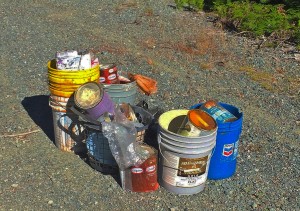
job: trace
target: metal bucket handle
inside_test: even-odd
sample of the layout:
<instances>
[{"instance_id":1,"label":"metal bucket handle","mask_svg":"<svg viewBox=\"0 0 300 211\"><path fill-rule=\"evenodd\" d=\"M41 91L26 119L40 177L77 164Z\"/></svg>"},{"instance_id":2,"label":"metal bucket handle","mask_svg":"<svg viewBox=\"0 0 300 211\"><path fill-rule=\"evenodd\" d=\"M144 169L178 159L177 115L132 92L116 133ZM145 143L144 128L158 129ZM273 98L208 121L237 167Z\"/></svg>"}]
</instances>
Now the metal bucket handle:
<instances>
[{"instance_id":1,"label":"metal bucket handle","mask_svg":"<svg viewBox=\"0 0 300 211\"><path fill-rule=\"evenodd\" d=\"M84 112L79 111L75 106L73 106L69 109L81 118L80 120L84 126L95 130L102 131L102 126L101 122L96 121L85 115Z\"/></svg>"}]
</instances>

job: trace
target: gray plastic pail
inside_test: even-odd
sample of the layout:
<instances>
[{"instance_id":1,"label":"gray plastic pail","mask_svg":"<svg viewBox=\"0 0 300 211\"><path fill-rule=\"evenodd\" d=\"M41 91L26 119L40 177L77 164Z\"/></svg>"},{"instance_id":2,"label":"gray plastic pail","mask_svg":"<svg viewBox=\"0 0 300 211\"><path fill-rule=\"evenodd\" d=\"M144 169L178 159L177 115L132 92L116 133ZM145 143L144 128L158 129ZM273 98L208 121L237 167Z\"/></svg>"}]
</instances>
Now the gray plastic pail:
<instances>
[{"instance_id":1,"label":"gray plastic pail","mask_svg":"<svg viewBox=\"0 0 300 211\"><path fill-rule=\"evenodd\" d=\"M136 81L133 81L133 82L125 84L105 84L104 86L104 90L116 104L119 104L124 102L129 104L134 105L135 103L137 92L137 88Z\"/></svg>"}]
</instances>

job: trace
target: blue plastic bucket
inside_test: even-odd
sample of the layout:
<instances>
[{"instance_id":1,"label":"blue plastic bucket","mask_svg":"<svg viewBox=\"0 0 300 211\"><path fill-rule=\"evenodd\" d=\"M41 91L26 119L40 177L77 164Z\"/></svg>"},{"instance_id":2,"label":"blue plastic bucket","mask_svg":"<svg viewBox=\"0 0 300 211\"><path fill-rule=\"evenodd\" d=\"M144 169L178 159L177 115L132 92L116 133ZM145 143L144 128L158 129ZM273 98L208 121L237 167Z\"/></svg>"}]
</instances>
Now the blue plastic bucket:
<instances>
[{"instance_id":1,"label":"blue plastic bucket","mask_svg":"<svg viewBox=\"0 0 300 211\"><path fill-rule=\"evenodd\" d=\"M223 103L219 103L222 106L238 118L235 122L218 123L218 128L217 132L216 145L214 152L211 158L210 163L208 174L208 179L216 179L214 180L222 179L230 177L235 173L236 169L238 150L238 145L239 139L242 129L243 113L238 111L239 109L231 105ZM194 105L190 108L192 109L198 108L203 104L199 103L199 104Z\"/></svg>"}]
</instances>

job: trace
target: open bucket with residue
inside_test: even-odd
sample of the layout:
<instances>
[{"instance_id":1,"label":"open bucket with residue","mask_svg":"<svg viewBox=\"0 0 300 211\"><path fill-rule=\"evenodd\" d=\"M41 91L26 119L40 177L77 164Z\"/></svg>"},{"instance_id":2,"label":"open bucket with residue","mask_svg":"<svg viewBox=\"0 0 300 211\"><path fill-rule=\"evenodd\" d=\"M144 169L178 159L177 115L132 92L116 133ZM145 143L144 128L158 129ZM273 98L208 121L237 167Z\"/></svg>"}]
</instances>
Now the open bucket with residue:
<instances>
[{"instance_id":1,"label":"open bucket with residue","mask_svg":"<svg viewBox=\"0 0 300 211\"><path fill-rule=\"evenodd\" d=\"M210 122L209 130L203 130L198 133L194 133L193 135L186 134L182 135L175 132L182 128L183 122L186 120L189 110L172 110L162 114L159 119L159 125L160 127L158 135L159 149L159 179L160 185L169 191L175 193L182 195L188 195L195 194L203 190L205 186L211 154L215 146L216 141L217 127L216 123L212 117L206 115L201 121ZM184 126L187 125L185 121ZM201 118L201 115L197 117Z\"/></svg>"}]
</instances>

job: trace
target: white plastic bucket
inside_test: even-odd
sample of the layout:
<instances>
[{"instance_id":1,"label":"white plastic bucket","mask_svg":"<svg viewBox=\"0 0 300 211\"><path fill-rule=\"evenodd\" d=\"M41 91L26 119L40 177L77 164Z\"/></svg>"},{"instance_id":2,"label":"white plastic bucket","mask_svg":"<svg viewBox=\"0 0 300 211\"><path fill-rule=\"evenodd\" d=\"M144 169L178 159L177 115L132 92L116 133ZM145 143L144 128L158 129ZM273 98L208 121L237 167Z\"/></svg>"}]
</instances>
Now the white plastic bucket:
<instances>
[{"instance_id":1,"label":"white plastic bucket","mask_svg":"<svg viewBox=\"0 0 300 211\"><path fill-rule=\"evenodd\" d=\"M70 111L67 110L67 104L70 98L65 98L52 95L51 94L49 102L50 107L52 107L53 121L54 128L55 144L60 150L69 152L73 152L76 154L86 153L86 146L84 142L85 138L85 132L83 127L78 121L78 116Z\"/></svg>"},{"instance_id":2,"label":"white plastic bucket","mask_svg":"<svg viewBox=\"0 0 300 211\"><path fill-rule=\"evenodd\" d=\"M176 134L167 130L166 125L166 118L171 121L170 115L166 112L160 116L159 121L160 129L158 135L159 151L159 179L160 185L169 191L175 193L182 195L189 195L198 193L204 189L207 178L208 169L212 152L215 146L216 142L217 128L210 133L206 133L202 137L201 134L197 137L187 137ZM184 115L189 111L178 110L178 115ZM175 111L170 111L170 114L174 116Z\"/></svg>"}]
</instances>

